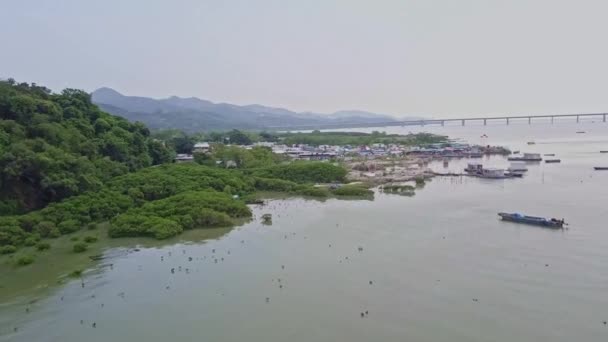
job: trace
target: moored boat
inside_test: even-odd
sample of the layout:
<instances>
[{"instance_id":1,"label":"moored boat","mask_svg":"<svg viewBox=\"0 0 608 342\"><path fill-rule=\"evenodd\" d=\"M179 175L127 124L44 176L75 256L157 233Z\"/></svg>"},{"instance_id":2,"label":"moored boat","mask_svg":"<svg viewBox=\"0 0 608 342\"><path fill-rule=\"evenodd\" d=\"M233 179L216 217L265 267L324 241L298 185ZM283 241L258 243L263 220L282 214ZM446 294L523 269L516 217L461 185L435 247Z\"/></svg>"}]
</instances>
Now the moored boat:
<instances>
[{"instance_id":1,"label":"moored boat","mask_svg":"<svg viewBox=\"0 0 608 342\"><path fill-rule=\"evenodd\" d=\"M523 177L524 173L521 171L507 171L505 174L506 177L517 177L519 178Z\"/></svg>"},{"instance_id":2,"label":"moored boat","mask_svg":"<svg viewBox=\"0 0 608 342\"><path fill-rule=\"evenodd\" d=\"M594 170L608 170L608 167L594 167Z\"/></svg>"},{"instance_id":3,"label":"moored boat","mask_svg":"<svg viewBox=\"0 0 608 342\"><path fill-rule=\"evenodd\" d=\"M509 167L507 170L507 171L512 172L523 172L528 171L528 169L525 163L525 162L518 161L515 161L511 162Z\"/></svg>"},{"instance_id":4,"label":"moored boat","mask_svg":"<svg viewBox=\"0 0 608 342\"><path fill-rule=\"evenodd\" d=\"M469 175L478 177L483 178L497 179L501 179L511 177L506 174L504 169L492 168L484 168L482 164L478 163L469 163L464 170Z\"/></svg>"},{"instance_id":5,"label":"moored boat","mask_svg":"<svg viewBox=\"0 0 608 342\"><path fill-rule=\"evenodd\" d=\"M564 219L560 219L550 218L550 219L539 217L524 215L517 213L506 213L502 212L498 214L502 220L507 221L518 223L534 225L552 228L563 228L564 224L565 224Z\"/></svg>"},{"instance_id":6,"label":"moored boat","mask_svg":"<svg viewBox=\"0 0 608 342\"><path fill-rule=\"evenodd\" d=\"M540 154L536 153L524 153L523 156L514 156L506 158L510 161L526 161L533 162L542 161Z\"/></svg>"},{"instance_id":7,"label":"moored boat","mask_svg":"<svg viewBox=\"0 0 608 342\"><path fill-rule=\"evenodd\" d=\"M600 150L600 153L608 153L608 150Z\"/></svg>"},{"instance_id":8,"label":"moored boat","mask_svg":"<svg viewBox=\"0 0 608 342\"><path fill-rule=\"evenodd\" d=\"M561 159L546 159L545 162L548 163L561 163Z\"/></svg>"}]
</instances>

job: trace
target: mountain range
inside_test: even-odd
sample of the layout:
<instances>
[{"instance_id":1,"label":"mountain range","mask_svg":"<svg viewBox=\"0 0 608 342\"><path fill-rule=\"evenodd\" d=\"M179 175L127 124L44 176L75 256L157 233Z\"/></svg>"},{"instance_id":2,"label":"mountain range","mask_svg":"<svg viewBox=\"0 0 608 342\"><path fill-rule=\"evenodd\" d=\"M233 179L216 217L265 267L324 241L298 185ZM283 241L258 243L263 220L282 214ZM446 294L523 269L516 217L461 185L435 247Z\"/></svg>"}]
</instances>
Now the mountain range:
<instances>
[{"instance_id":1,"label":"mountain range","mask_svg":"<svg viewBox=\"0 0 608 342\"><path fill-rule=\"evenodd\" d=\"M354 110L339 111L329 114L306 112L295 112L287 109L271 107L255 104L243 106L225 103L216 103L195 97L183 98L175 96L163 99L155 99L146 97L126 96L111 88L104 87L96 90L92 93L92 101L105 111L115 115L121 116L133 121L141 121L152 129L178 129L190 133L204 131L235 129L256 130L290 129L306 127L312 128L335 127L333 128L379 123L397 120L390 115Z\"/></svg>"}]
</instances>

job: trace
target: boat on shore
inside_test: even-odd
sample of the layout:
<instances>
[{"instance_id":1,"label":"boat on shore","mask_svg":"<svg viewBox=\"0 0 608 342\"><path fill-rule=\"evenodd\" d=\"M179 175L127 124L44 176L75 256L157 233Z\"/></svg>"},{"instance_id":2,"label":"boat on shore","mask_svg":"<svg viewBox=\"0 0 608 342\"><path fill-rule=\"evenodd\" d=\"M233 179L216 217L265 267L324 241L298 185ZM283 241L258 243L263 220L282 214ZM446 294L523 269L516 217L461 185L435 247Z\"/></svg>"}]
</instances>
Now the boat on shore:
<instances>
[{"instance_id":1,"label":"boat on shore","mask_svg":"<svg viewBox=\"0 0 608 342\"><path fill-rule=\"evenodd\" d=\"M594 170L608 170L608 167L594 167Z\"/></svg>"},{"instance_id":2,"label":"boat on shore","mask_svg":"<svg viewBox=\"0 0 608 342\"><path fill-rule=\"evenodd\" d=\"M503 221L507 221L512 222L526 224L541 226L551 228L563 228L564 224L565 224L564 219L560 219L550 218L550 219L539 217L524 215L517 213L508 213L500 212L498 214Z\"/></svg>"},{"instance_id":3,"label":"boat on shore","mask_svg":"<svg viewBox=\"0 0 608 342\"><path fill-rule=\"evenodd\" d=\"M520 161L535 162L542 161L542 157L537 153L525 153L521 156L514 156L506 158L510 161Z\"/></svg>"},{"instance_id":4,"label":"boat on shore","mask_svg":"<svg viewBox=\"0 0 608 342\"><path fill-rule=\"evenodd\" d=\"M546 159L545 162L548 163L561 163L561 159Z\"/></svg>"}]
</instances>

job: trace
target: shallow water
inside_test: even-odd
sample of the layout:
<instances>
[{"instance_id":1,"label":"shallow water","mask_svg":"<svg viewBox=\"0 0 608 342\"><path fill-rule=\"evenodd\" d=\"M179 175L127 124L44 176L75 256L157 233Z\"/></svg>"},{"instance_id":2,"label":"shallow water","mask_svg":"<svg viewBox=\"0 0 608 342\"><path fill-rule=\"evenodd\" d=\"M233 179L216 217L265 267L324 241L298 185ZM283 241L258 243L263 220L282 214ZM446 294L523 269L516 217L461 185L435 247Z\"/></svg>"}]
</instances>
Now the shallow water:
<instances>
[{"instance_id":1,"label":"shallow water","mask_svg":"<svg viewBox=\"0 0 608 342\"><path fill-rule=\"evenodd\" d=\"M397 127L384 129L403 132L420 129L461 137L475 143L500 144L525 152L556 153L562 164L532 164L524 179L488 180L469 178L435 178L412 197L376 193L375 201L309 201L301 199L277 200L253 209L258 219L215 239L188 243L172 242L140 247L138 252L117 248L106 250L107 259L83 276L84 288L78 279L48 291L35 303L27 304L33 297L22 296L0 305L0 341L239 341L513 341L608 341L608 278L608 172L592 171L594 165L608 165L608 155L598 151L608 149L608 125L596 123L541 125L513 124L509 126ZM564 217L570 224L567 230L553 230L498 221L497 211L517 211L534 215ZM488 165L505 167L509 163L500 156L481 160ZM259 217L266 212L273 214L272 226L261 225ZM468 160L452 161L447 170L460 171ZM430 166L439 171L445 170L440 162ZM533 139L537 145L525 145Z\"/></svg>"}]
</instances>

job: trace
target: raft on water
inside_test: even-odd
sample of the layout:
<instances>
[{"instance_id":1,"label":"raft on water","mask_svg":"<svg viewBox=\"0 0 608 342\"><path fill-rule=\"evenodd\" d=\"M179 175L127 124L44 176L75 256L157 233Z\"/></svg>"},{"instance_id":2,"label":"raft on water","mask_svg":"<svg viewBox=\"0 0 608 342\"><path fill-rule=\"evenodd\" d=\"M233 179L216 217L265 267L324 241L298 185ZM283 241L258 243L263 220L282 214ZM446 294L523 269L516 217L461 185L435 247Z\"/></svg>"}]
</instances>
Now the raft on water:
<instances>
[{"instance_id":1,"label":"raft on water","mask_svg":"<svg viewBox=\"0 0 608 342\"><path fill-rule=\"evenodd\" d=\"M534 225L552 228L562 228L565 223L563 219L559 220L554 218L549 219L545 218L532 216L524 215L517 213L506 213L502 212L497 214L505 221L508 221L518 223Z\"/></svg>"}]
</instances>

